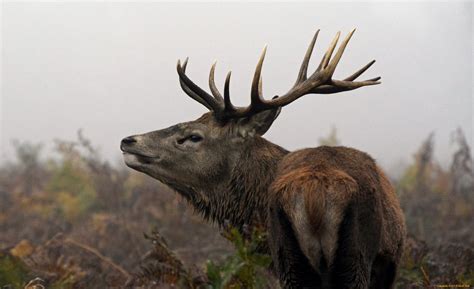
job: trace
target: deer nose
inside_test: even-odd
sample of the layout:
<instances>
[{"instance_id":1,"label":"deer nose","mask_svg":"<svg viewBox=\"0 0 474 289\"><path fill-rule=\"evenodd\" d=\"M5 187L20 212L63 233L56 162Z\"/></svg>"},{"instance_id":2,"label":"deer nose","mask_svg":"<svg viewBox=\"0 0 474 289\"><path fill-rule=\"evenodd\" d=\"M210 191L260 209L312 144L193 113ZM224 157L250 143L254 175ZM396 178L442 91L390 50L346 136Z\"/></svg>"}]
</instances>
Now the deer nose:
<instances>
[{"instance_id":1,"label":"deer nose","mask_svg":"<svg viewBox=\"0 0 474 289\"><path fill-rule=\"evenodd\" d=\"M131 136L124 138L121 142L121 146L126 145L130 145L137 142L137 140L132 136Z\"/></svg>"}]
</instances>

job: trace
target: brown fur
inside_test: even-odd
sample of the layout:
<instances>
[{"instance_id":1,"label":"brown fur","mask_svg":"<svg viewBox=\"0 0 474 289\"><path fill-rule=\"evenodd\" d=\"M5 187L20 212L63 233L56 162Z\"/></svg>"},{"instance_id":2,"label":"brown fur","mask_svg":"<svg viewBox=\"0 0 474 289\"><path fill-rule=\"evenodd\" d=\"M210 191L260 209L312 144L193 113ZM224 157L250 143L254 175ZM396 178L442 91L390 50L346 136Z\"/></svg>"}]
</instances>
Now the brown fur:
<instances>
[{"instance_id":1,"label":"brown fur","mask_svg":"<svg viewBox=\"0 0 474 289\"><path fill-rule=\"evenodd\" d=\"M384 194L382 198L382 204L384 211L384 225L382 229L382 241L384 250L381 254L394 256L398 259L400 259L403 252L403 245L405 241L405 232L406 230L404 217L394 189L390 182L382 170L377 166L377 171L380 178L380 183L382 187L382 191Z\"/></svg>"},{"instance_id":2,"label":"brown fur","mask_svg":"<svg viewBox=\"0 0 474 289\"><path fill-rule=\"evenodd\" d=\"M278 198L283 202L286 211L291 211L290 207L294 199L295 194L302 194L306 212L310 223L312 227L313 233L318 233L323 221L323 217L325 212L327 193L331 192L330 199L335 199L337 203L343 203L351 198L351 192L355 190L357 186L356 182L352 178L342 171L338 170L317 171L310 166L295 169L291 168L288 172L284 172L280 171L280 175L272 184L269 191L273 193L272 198Z\"/></svg>"},{"instance_id":3,"label":"brown fur","mask_svg":"<svg viewBox=\"0 0 474 289\"><path fill-rule=\"evenodd\" d=\"M382 286L389 289L392 285L394 276L388 276L386 282L382 280L379 285L375 285L376 281L371 281L370 267L374 275L381 274L376 272L387 270L386 268L377 268L376 260L390 260L379 266L384 266L387 262L394 265L389 270L396 268L401 256L405 232L403 217L394 191L387 178L368 155L353 149L341 147L320 147L313 149L305 149L288 154L279 164L276 177L270 188L270 195L276 211L280 206L292 225L288 232L296 235L297 244L287 244L285 240L276 241L270 245L274 258L279 259L277 255L281 255L282 246L287 247L292 246L306 257L315 275L321 275L321 286L333 286L338 279L331 280L331 271L336 270L337 275L353 273L364 264L373 264L351 277L359 276L360 280L351 281L352 285L342 282L339 288L370 288L367 286ZM348 243L357 246L356 240L367 240L368 244L363 244L353 252L349 250L346 254L363 254L363 264L344 259L344 254L338 254L338 244ZM317 285L299 282L305 278L296 273L279 272L281 277L289 279L286 287L294 288ZM347 237L339 230L348 214L347 209L354 210L358 216L351 216L350 223L363 229L351 232ZM302 214L297 204L298 196L304 200L306 217ZM313 252L320 249L320 255ZM305 222L309 223L309 229Z\"/></svg>"}]
</instances>

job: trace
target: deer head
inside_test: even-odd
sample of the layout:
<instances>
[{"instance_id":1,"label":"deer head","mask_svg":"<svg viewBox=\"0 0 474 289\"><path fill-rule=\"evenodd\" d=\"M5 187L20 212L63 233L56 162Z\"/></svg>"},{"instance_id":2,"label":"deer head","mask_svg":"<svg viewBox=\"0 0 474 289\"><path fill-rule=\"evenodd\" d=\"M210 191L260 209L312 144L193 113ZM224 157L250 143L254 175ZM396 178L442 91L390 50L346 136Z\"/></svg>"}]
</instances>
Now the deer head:
<instances>
[{"instance_id":1,"label":"deer head","mask_svg":"<svg viewBox=\"0 0 474 289\"><path fill-rule=\"evenodd\" d=\"M308 65L319 31L319 29L315 34L307 50L294 85L288 92L280 96L275 96L270 100L263 98L261 72L266 50L264 49L256 67L251 88L251 104L246 107L237 107L232 104L230 98L230 85L231 73L227 73L223 96L218 89L214 81L215 63L211 68L209 78L210 94L199 87L185 74L188 62L188 58L182 64L178 60L177 69L181 86L186 94L209 109L209 111L196 120L177 124L165 129L128 137L122 140L121 146L127 166L149 175L171 186L189 198L196 198L191 194L201 194L200 199L210 198L205 192L223 188L230 180L238 165L242 165L243 154L248 155L250 151L258 151L269 158L284 154L284 150L266 141L261 137L270 127L282 108L306 94L328 94L351 90L364 86L379 84L379 77L363 81L354 81L376 61L371 62L350 76L342 80L331 79L354 30L350 32L344 40L332 58L340 33L336 35L315 71L308 77L307 72ZM249 159L246 169L250 175L266 174L257 170L258 157Z\"/></svg>"}]
</instances>

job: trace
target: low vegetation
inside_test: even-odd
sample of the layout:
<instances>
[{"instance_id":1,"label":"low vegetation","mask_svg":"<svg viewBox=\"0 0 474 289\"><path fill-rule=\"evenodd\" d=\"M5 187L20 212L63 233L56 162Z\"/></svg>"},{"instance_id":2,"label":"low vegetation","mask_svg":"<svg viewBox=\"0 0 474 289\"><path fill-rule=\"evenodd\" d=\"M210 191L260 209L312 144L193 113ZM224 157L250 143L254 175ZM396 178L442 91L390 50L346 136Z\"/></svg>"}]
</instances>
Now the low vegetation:
<instances>
[{"instance_id":1,"label":"low vegetation","mask_svg":"<svg viewBox=\"0 0 474 289\"><path fill-rule=\"evenodd\" d=\"M0 166L0 288L210 288L279 288L269 271L272 262L269 256L260 254L258 249L265 241L265 232L257 229L247 233L251 238L244 238L233 228L220 229L205 223L175 194L158 182L123 167L113 166L101 158L99 153L80 132L76 141L56 141L55 154L45 157L41 145L15 142L16 159ZM474 179L470 149L461 130L452 134L455 151L450 164L439 164L433 154L434 135L430 135L422 144L401 177L394 181L405 213L409 236L397 288L433 288L438 285L474 285L474 193ZM333 145L339 142L335 128L328 137L319 140L326 145Z\"/></svg>"}]
</instances>

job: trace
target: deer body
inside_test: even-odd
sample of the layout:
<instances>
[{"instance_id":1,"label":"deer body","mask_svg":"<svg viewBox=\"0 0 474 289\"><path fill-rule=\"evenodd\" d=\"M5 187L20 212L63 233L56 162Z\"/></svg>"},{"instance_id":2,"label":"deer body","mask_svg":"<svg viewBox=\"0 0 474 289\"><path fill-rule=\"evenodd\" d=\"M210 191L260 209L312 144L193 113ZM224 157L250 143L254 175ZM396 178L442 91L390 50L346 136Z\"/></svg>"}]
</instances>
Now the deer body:
<instances>
[{"instance_id":1,"label":"deer body","mask_svg":"<svg viewBox=\"0 0 474 289\"><path fill-rule=\"evenodd\" d=\"M269 206L270 246L275 263L280 266L277 270L286 287L293 288L390 288L394 281L397 266L402 253L405 233L403 217L395 193L384 175L369 156L359 151L343 147L320 147L292 152L280 162L276 177L270 188L271 202ZM319 278L309 277L304 276L319 276ZM304 270L300 265L305 263Z\"/></svg>"},{"instance_id":2,"label":"deer body","mask_svg":"<svg viewBox=\"0 0 474 289\"><path fill-rule=\"evenodd\" d=\"M332 60L331 56L337 42L338 35L324 56L318 69L311 77L306 76L307 65L316 39L317 32L307 52L295 85L287 94L269 101L262 99L260 75L264 53L259 61L252 86L252 105L246 108L237 108L230 103L229 92L230 73L226 80L223 98L214 83L214 65L211 70L210 85L213 96L209 95L192 82L185 74L186 63L177 66L181 85L187 94L211 110L195 121L178 124L166 129L124 138L121 145L127 165L151 176L168 185L182 195L204 218L222 225L229 223L240 230L244 225L263 226L268 232L268 250L272 257L275 271L284 288L371 288L392 288L402 251L405 233L404 220L394 191L384 174L367 154L345 147L319 147L290 152L268 141L262 137L279 114L281 107L308 93L335 93L377 83L378 78L360 82L353 81L370 66L372 62L345 80L332 80L332 74L352 33L344 41Z\"/></svg>"}]
</instances>

